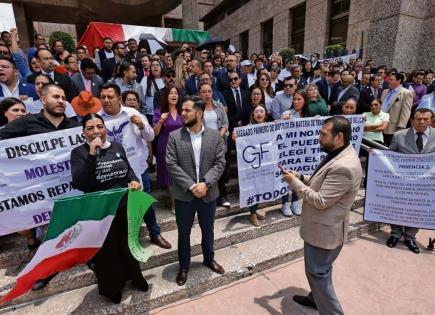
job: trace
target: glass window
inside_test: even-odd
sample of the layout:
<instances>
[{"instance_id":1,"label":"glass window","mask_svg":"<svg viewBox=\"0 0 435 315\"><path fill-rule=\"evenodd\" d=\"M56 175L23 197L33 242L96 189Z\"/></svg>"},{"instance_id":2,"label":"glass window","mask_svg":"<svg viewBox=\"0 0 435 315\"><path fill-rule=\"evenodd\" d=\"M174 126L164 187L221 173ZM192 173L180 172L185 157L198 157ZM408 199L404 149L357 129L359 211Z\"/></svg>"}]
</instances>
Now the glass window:
<instances>
[{"instance_id":1,"label":"glass window","mask_svg":"<svg viewBox=\"0 0 435 315\"><path fill-rule=\"evenodd\" d=\"M339 44L346 48L349 16L350 0L331 0L330 28L329 35L329 45Z\"/></svg>"},{"instance_id":2,"label":"glass window","mask_svg":"<svg viewBox=\"0 0 435 315\"><path fill-rule=\"evenodd\" d=\"M295 8L291 9L291 19L292 23L291 34L291 39L290 43L292 48L295 49L295 53L300 54L298 53L303 53L304 47L304 41L305 19L305 15L306 7L305 2L304 4Z\"/></svg>"},{"instance_id":3,"label":"glass window","mask_svg":"<svg viewBox=\"0 0 435 315\"><path fill-rule=\"evenodd\" d=\"M273 37L273 19L271 19L261 24L262 33L263 53L267 54L265 55L267 56L271 55L272 51Z\"/></svg>"},{"instance_id":4,"label":"glass window","mask_svg":"<svg viewBox=\"0 0 435 315\"><path fill-rule=\"evenodd\" d=\"M240 53L242 54L243 58L247 58L245 57L248 56L249 40L249 31L247 30L239 35Z\"/></svg>"}]
</instances>

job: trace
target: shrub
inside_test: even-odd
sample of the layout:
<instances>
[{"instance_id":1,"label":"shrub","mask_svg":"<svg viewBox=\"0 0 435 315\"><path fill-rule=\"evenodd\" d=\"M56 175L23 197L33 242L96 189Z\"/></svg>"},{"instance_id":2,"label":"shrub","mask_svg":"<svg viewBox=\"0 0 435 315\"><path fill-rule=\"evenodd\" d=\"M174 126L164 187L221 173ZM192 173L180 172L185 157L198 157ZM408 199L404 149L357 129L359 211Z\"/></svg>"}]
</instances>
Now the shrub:
<instances>
[{"instance_id":1,"label":"shrub","mask_svg":"<svg viewBox=\"0 0 435 315\"><path fill-rule=\"evenodd\" d=\"M75 50L75 43L73 37L68 33L60 31L57 31L50 34L49 42L49 46L52 47L53 43L57 40L61 40L64 46L64 47L69 53L73 53Z\"/></svg>"},{"instance_id":2,"label":"shrub","mask_svg":"<svg viewBox=\"0 0 435 315\"><path fill-rule=\"evenodd\" d=\"M281 50L279 54L283 59L284 62L287 59L291 59L293 58L295 54L295 50L292 48L285 48Z\"/></svg>"}]
</instances>

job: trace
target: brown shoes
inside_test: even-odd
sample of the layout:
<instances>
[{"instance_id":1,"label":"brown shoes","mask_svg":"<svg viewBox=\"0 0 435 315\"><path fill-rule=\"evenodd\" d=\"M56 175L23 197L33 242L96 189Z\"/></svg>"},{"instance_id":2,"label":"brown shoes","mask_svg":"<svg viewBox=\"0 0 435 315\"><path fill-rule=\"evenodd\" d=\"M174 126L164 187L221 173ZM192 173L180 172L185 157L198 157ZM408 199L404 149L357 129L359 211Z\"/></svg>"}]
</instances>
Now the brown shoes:
<instances>
[{"instance_id":1,"label":"brown shoes","mask_svg":"<svg viewBox=\"0 0 435 315\"><path fill-rule=\"evenodd\" d=\"M212 262L204 262L203 264L209 268L213 271L219 274L224 274L225 272L225 271L222 266L218 264L215 260L210 261Z\"/></svg>"},{"instance_id":2,"label":"brown shoes","mask_svg":"<svg viewBox=\"0 0 435 315\"><path fill-rule=\"evenodd\" d=\"M249 219L252 225L253 225L257 227L261 225L259 224L257 214L253 213L255 214L251 214Z\"/></svg>"},{"instance_id":3,"label":"brown shoes","mask_svg":"<svg viewBox=\"0 0 435 315\"><path fill-rule=\"evenodd\" d=\"M257 212L256 215L258 220L265 220L265 215L261 213Z\"/></svg>"},{"instance_id":4,"label":"brown shoes","mask_svg":"<svg viewBox=\"0 0 435 315\"><path fill-rule=\"evenodd\" d=\"M151 242L160 247L165 249L169 249L171 248L171 244L159 234L160 235L158 235L151 237Z\"/></svg>"}]
</instances>

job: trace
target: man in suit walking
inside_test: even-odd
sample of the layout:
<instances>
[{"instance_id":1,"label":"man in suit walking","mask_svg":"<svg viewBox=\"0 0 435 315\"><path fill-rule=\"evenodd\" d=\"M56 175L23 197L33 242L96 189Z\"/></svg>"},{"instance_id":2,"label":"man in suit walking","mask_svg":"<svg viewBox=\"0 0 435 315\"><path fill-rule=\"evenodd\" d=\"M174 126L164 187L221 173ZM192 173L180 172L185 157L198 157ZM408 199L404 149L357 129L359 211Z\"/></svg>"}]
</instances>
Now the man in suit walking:
<instances>
[{"instance_id":1,"label":"man in suit walking","mask_svg":"<svg viewBox=\"0 0 435 315\"><path fill-rule=\"evenodd\" d=\"M78 95L81 91L88 91L94 96L98 98L100 94L100 88L104 83L100 76L95 73L97 68L95 63L89 58L86 58L81 61L80 68L81 71L72 76L71 79L73 83L74 89L75 90L74 94Z\"/></svg>"},{"instance_id":2,"label":"man in suit walking","mask_svg":"<svg viewBox=\"0 0 435 315\"><path fill-rule=\"evenodd\" d=\"M382 103L382 111L390 115L390 119L388 127L384 131L384 143L388 146L390 145L394 133L399 130L406 129L411 113L413 97L413 93L407 89L402 87L402 83L404 82L404 75L400 73L391 73L388 85L388 89L384 90L381 97Z\"/></svg>"},{"instance_id":3,"label":"man in suit walking","mask_svg":"<svg viewBox=\"0 0 435 315\"><path fill-rule=\"evenodd\" d=\"M332 283L332 264L338 256L347 237L350 210L361 183L362 171L358 156L350 143L351 135L351 123L342 116L334 116L325 120L321 130L319 138L320 148L327 154L317 167L312 176L308 176L292 171L283 171L284 178L292 190L296 192L303 200L303 206L300 233L304 243L305 272L312 292L307 296L294 295L293 300L302 305L318 309L321 314L344 314L337 298Z\"/></svg>"},{"instance_id":4,"label":"man in suit walking","mask_svg":"<svg viewBox=\"0 0 435 315\"><path fill-rule=\"evenodd\" d=\"M216 207L216 198L220 195L217 183L225 168L225 144L218 131L204 127L202 122L205 106L202 100L198 97L186 97L183 101L182 110L183 127L172 132L169 137L166 154L166 163L173 182L173 193L175 200L175 212L178 231L178 255L180 268L176 278L177 285L183 286L186 282L191 259L190 235L196 212L198 213L198 220L202 233L202 240L201 245L204 258L203 264L218 274L224 274L224 269L214 259L214 223Z\"/></svg>"},{"instance_id":5,"label":"man in suit walking","mask_svg":"<svg viewBox=\"0 0 435 315\"><path fill-rule=\"evenodd\" d=\"M409 154L419 154L435 152L435 129L430 126L434 116L434 114L429 108L420 108L415 111L411 120L412 127L407 129L398 131L393 135L391 144L388 148L392 151ZM415 242L416 236L419 229L418 228L395 225L391 225L391 235L387 242L387 246L391 248L395 247L403 235L406 246L414 253L419 254L419 248Z\"/></svg>"},{"instance_id":6,"label":"man in suit walking","mask_svg":"<svg viewBox=\"0 0 435 315\"><path fill-rule=\"evenodd\" d=\"M330 112L333 115L340 115L342 112L342 108L344 104L348 99L353 98L357 103L360 96L360 92L357 87L353 86L354 81L354 77L349 74L345 74L347 75L342 76L341 82L342 84L337 89L335 101L332 104Z\"/></svg>"}]
</instances>

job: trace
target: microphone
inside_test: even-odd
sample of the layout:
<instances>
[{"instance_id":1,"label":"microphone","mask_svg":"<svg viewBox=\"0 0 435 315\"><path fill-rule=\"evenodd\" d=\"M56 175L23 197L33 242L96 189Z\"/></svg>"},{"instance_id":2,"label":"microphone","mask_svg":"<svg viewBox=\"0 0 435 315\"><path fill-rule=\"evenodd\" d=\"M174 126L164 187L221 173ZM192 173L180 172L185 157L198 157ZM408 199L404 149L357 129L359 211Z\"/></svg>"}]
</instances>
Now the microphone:
<instances>
[{"instance_id":1,"label":"microphone","mask_svg":"<svg viewBox=\"0 0 435 315\"><path fill-rule=\"evenodd\" d=\"M100 153L101 149L98 145L96 148L96 157L99 158L100 157ZM101 137L95 137L94 140L98 138L101 140Z\"/></svg>"}]
</instances>

